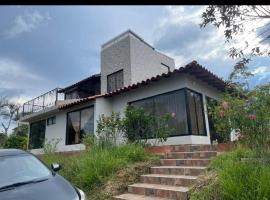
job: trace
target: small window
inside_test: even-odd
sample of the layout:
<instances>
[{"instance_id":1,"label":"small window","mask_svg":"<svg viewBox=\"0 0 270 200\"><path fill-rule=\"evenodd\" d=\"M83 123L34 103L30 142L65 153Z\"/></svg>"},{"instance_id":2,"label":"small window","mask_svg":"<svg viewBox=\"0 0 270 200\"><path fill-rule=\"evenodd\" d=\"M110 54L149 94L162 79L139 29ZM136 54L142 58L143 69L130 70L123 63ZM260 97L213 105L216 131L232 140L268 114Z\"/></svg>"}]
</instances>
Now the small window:
<instances>
[{"instance_id":1,"label":"small window","mask_svg":"<svg viewBox=\"0 0 270 200\"><path fill-rule=\"evenodd\" d=\"M123 87L123 70L119 70L121 71L118 71L107 76L107 92L111 92L121 88Z\"/></svg>"},{"instance_id":2,"label":"small window","mask_svg":"<svg viewBox=\"0 0 270 200\"><path fill-rule=\"evenodd\" d=\"M47 123L48 127L50 125L56 124L56 116L54 116L47 119Z\"/></svg>"}]
</instances>

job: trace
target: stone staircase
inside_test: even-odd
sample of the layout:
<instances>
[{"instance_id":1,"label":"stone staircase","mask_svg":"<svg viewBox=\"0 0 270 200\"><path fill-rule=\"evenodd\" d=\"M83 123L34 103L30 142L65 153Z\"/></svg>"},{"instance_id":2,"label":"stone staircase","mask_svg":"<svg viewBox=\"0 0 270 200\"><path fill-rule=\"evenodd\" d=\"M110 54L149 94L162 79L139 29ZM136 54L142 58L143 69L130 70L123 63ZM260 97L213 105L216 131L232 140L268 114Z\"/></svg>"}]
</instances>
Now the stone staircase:
<instances>
[{"instance_id":1,"label":"stone staircase","mask_svg":"<svg viewBox=\"0 0 270 200\"><path fill-rule=\"evenodd\" d=\"M211 158L215 157L217 154L217 147L213 145L177 145L173 147L171 152L166 154L165 158L160 160L160 166L151 167L151 174L143 175L141 177L141 183L138 183L128 186L128 193L113 197L118 200L188 200L188 194L189 188L195 182L199 174L201 174L206 168L210 162Z\"/></svg>"}]
</instances>

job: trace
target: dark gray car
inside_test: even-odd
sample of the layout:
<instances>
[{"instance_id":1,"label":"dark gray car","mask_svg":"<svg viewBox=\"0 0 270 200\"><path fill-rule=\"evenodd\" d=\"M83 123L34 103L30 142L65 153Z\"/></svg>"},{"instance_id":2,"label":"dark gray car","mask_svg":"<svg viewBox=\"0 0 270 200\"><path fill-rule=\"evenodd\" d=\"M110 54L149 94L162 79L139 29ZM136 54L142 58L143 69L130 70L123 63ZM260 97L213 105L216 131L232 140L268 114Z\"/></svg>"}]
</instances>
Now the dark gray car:
<instances>
[{"instance_id":1,"label":"dark gray car","mask_svg":"<svg viewBox=\"0 0 270 200\"><path fill-rule=\"evenodd\" d=\"M0 199L7 200L85 200L84 193L79 189L73 186L67 181L62 177L54 172L60 169L60 167L57 163L52 165L53 170L51 170L47 167L36 157L34 155L21 150L13 149L0 149Z\"/></svg>"}]
</instances>

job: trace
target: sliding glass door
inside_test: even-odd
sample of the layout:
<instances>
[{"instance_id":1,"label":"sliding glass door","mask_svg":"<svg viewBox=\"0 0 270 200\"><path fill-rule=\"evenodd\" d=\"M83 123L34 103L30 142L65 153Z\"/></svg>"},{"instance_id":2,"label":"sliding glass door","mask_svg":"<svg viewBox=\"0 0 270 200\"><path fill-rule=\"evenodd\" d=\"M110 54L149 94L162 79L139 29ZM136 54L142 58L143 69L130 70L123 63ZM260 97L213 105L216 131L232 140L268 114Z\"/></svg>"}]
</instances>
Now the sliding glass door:
<instances>
[{"instance_id":1,"label":"sliding glass door","mask_svg":"<svg viewBox=\"0 0 270 200\"><path fill-rule=\"evenodd\" d=\"M66 144L77 144L81 143L81 141L84 135L89 134L94 134L94 107L87 107L89 108L85 108L78 110L70 112L67 115L67 130L66 135L67 139L66 140Z\"/></svg>"},{"instance_id":2,"label":"sliding glass door","mask_svg":"<svg viewBox=\"0 0 270 200\"><path fill-rule=\"evenodd\" d=\"M43 148L43 146L45 138L46 124L46 120L42 120L37 122L31 123L30 127L29 144L29 148L32 149L36 149Z\"/></svg>"}]
</instances>

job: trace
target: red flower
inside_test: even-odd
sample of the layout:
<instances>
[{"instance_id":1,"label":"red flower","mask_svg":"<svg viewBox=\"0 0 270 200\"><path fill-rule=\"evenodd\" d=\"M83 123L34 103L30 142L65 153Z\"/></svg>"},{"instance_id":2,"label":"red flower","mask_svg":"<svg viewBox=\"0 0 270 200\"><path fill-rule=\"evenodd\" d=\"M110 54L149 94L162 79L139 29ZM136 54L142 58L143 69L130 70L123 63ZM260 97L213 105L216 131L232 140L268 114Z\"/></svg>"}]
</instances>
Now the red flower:
<instances>
[{"instance_id":1,"label":"red flower","mask_svg":"<svg viewBox=\"0 0 270 200\"><path fill-rule=\"evenodd\" d=\"M249 114L248 115L249 120L255 120L255 115L251 113Z\"/></svg>"},{"instance_id":2,"label":"red flower","mask_svg":"<svg viewBox=\"0 0 270 200\"><path fill-rule=\"evenodd\" d=\"M225 110L228 109L229 105L228 106L228 102L224 101L223 103L223 107Z\"/></svg>"},{"instance_id":3,"label":"red flower","mask_svg":"<svg viewBox=\"0 0 270 200\"><path fill-rule=\"evenodd\" d=\"M225 112L224 111L220 111L219 114L222 118L223 117L225 116Z\"/></svg>"},{"instance_id":4,"label":"red flower","mask_svg":"<svg viewBox=\"0 0 270 200\"><path fill-rule=\"evenodd\" d=\"M175 112L172 112L171 115L172 118L175 118L176 114Z\"/></svg>"}]
</instances>

